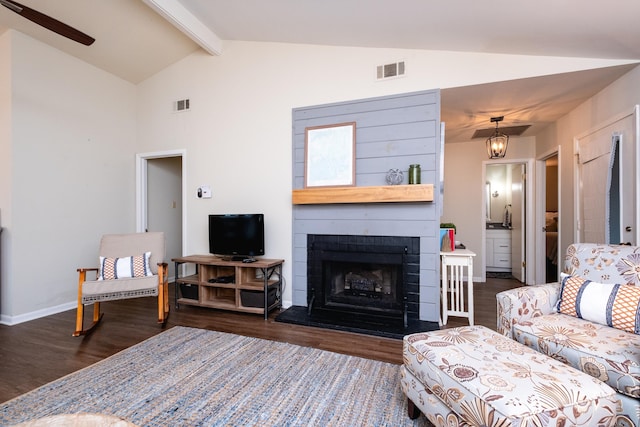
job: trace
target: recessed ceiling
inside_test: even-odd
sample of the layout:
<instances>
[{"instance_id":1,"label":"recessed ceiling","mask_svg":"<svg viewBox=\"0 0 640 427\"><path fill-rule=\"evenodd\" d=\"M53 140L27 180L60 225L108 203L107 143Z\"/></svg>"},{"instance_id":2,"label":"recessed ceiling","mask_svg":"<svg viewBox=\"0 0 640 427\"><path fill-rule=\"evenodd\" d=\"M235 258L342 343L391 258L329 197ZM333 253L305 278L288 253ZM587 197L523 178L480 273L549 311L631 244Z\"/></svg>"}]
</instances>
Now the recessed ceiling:
<instances>
[{"instance_id":1,"label":"recessed ceiling","mask_svg":"<svg viewBox=\"0 0 640 427\"><path fill-rule=\"evenodd\" d=\"M629 71L638 65L626 65L523 79L461 87L442 89L441 94L441 119L445 124L446 143L471 141L476 130L492 127L496 125L490 122L491 117L504 116L504 120L500 124L500 128L512 126L531 125L521 136L534 136L542 130L568 113Z\"/></svg>"},{"instance_id":2,"label":"recessed ceiling","mask_svg":"<svg viewBox=\"0 0 640 427\"><path fill-rule=\"evenodd\" d=\"M509 136L521 136L525 131L531 127L531 125L519 125L515 126L499 127L499 133ZM496 131L496 127L489 127L491 128L476 129L471 138L474 139L483 138L481 139L486 139L494 135Z\"/></svg>"}]
</instances>

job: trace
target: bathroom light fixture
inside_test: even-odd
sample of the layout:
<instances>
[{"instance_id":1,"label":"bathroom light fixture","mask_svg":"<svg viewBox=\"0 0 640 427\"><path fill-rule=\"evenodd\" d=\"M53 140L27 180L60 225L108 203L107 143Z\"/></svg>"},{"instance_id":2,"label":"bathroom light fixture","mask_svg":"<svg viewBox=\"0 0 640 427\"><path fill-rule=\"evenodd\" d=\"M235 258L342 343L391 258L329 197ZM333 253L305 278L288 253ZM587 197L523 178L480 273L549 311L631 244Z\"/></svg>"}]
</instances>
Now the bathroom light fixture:
<instances>
[{"instance_id":1,"label":"bathroom light fixture","mask_svg":"<svg viewBox=\"0 0 640 427\"><path fill-rule=\"evenodd\" d=\"M490 159L500 158L504 158L505 156L508 144L509 136L499 132L498 127L499 122L503 120L505 116L500 116L498 117L493 117L489 120L496 123L496 127L495 132L492 136L488 138L486 142L488 154Z\"/></svg>"}]
</instances>

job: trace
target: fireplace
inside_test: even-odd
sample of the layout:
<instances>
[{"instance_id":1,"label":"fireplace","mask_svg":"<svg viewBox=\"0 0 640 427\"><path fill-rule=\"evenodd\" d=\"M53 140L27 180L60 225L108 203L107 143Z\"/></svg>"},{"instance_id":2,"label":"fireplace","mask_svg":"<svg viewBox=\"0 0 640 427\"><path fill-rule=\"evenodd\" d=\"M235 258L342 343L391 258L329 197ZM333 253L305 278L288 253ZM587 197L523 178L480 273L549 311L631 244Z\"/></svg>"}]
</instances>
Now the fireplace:
<instances>
[{"instance_id":1,"label":"fireplace","mask_svg":"<svg viewBox=\"0 0 640 427\"><path fill-rule=\"evenodd\" d=\"M345 235L318 235L312 234L307 236L307 304L308 314L315 318L336 318L342 321L377 323L383 325L401 325L406 328L409 321L418 319L419 267L419 249L420 239L416 237Z\"/></svg>"}]
</instances>

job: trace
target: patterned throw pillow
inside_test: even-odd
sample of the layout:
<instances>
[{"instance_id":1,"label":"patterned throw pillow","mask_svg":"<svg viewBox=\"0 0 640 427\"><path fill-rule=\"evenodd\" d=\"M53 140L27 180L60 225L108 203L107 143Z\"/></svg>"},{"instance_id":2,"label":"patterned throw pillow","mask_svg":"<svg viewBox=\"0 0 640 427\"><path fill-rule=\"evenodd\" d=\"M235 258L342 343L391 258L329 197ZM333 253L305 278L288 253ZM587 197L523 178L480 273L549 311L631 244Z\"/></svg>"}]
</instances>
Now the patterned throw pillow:
<instances>
[{"instance_id":1,"label":"patterned throw pillow","mask_svg":"<svg viewBox=\"0 0 640 427\"><path fill-rule=\"evenodd\" d=\"M135 256L123 257L116 258L100 257L100 272L98 276L98 280L110 280L124 278L131 278L138 277L153 276L149 263L151 252L145 252L144 254Z\"/></svg>"},{"instance_id":2,"label":"patterned throw pillow","mask_svg":"<svg viewBox=\"0 0 640 427\"><path fill-rule=\"evenodd\" d=\"M594 282L578 276L572 276L562 273L562 285L560 297L556 307L558 312L636 334L640 334L640 286L613 284L605 284Z\"/></svg>"}]
</instances>

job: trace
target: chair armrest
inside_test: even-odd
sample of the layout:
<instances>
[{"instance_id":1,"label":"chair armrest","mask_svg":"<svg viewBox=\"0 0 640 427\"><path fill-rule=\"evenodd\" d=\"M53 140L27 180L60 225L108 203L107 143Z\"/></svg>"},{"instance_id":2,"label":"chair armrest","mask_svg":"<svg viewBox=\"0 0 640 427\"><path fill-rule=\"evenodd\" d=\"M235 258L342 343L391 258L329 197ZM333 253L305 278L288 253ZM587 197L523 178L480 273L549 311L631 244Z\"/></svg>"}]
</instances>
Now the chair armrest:
<instances>
[{"instance_id":1,"label":"chair armrest","mask_svg":"<svg viewBox=\"0 0 640 427\"><path fill-rule=\"evenodd\" d=\"M87 272L95 272L97 277L98 271L99 273L99 268L78 268L77 271L79 273L78 280L79 293L81 293L82 286L86 279Z\"/></svg>"},{"instance_id":2,"label":"chair armrest","mask_svg":"<svg viewBox=\"0 0 640 427\"><path fill-rule=\"evenodd\" d=\"M531 323L530 319L555 312L555 305L559 298L561 285L557 282L540 285L526 286L501 292L496 295L497 303L497 331L503 335L513 339L512 327L517 324L526 325Z\"/></svg>"}]
</instances>

